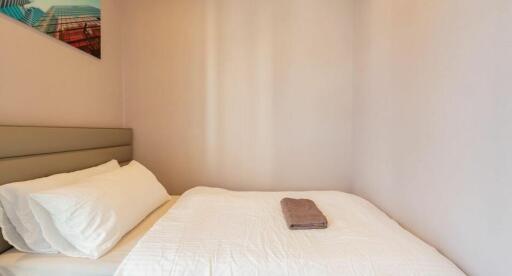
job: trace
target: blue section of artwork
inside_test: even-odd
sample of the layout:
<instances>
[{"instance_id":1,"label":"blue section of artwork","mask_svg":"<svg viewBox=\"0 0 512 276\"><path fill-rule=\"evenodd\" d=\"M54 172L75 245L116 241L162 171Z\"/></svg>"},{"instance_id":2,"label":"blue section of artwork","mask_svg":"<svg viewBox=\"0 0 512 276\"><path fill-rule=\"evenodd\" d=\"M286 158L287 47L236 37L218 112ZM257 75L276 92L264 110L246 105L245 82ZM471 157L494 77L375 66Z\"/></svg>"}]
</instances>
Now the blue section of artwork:
<instances>
[{"instance_id":1,"label":"blue section of artwork","mask_svg":"<svg viewBox=\"0 0 512 276\"><path fill-rule=\"evenodd\" d=\"M17 20L23 21L23 18L25 18L25 9L21 6L6 6L8 7L0 8L0 12L5 14L8 16Z\"/></svg>"},{"instance_id":2,"label":"blue section of artwork","mask_svg":"<svg viewBox=\"0 0 512 276\"><path fill-rule=\"evenodd\" d=\"M38 8L37 8L31 7L33 8L29 8L26 12L25 17L23 20L26 24L33 26L37 25L37 24L41 18L45 15L45 12Z\"/></svg>"},{"instance_id":3,"label":"blue section of artwork","mask_svg":"<svg viewBox=\"0 0 512 276\"><path fill-rule=\"evenodd\" d=\"M31 1L29 0L0 0L0 8L2 8L14 6L22 6L31 3Z\"/></svg>"}]
</instances>

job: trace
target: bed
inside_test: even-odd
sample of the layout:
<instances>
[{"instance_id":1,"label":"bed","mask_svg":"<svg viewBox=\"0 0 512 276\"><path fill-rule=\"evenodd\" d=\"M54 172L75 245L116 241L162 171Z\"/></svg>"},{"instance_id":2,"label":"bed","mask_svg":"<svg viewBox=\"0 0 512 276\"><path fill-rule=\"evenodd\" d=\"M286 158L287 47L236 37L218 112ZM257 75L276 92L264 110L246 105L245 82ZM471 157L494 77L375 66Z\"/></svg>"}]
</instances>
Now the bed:
<instances>
[{"instance_id":1,"label":"bed","mask_svg":"<svg viewBox=\"0 0 512 276\"><path fill-rule=\"evenodd\" d=\"M162 217L140 241L125 259L115 276L148 275L354 275L360 276L367 275L464 275L456 266L434 249L405 230L366 200L350 194L332 191L290 192L238 192L206 187L196 187L183 194L172 210ZM290 231L283 220L279 202L284 197L313 199L329 221L328 229Z\"/></svg>"},{"instance_id":2,"label":"bed","mask_svg":"<svg viewBox=\"0 0 512 276\"><path fill-rule=\"evenodd\" d=\"M109 275L125 276L134 275L365 275L465 275L460 269L436 250L411 234L366 200L350 194L334 191L288 192L238 192L206 187L195 187L179 197L173 196L132 230L107 254L96 260L52 255L22 253L9 248L9 244L0 239L0 275L82 275L86 276ZM0 126L0 185L16 181L32 179L57 173L83 169L113 159L126 163L132 159L132 131L127 129L22 127ZM284 222L279 203L283 197L306 198L313 199L329 220L328 229L296 231L289 230Z\"/></svg>"}]
</instances>

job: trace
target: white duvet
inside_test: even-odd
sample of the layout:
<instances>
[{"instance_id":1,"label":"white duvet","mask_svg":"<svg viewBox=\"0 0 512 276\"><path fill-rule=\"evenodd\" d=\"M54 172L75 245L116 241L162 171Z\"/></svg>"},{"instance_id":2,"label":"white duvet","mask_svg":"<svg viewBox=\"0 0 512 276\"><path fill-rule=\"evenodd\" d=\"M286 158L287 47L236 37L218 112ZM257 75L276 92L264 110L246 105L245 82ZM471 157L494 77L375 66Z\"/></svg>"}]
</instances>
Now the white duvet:
<instances>
[{"instance_id":1,"label":"white duvet","mask_svg":"<svg viewBox=\"0 0 512 276\"><path fill-rule=\"evenodd\" d=\"M169 212L161 218L128 255L116 272L116 276L213 275L392 275L464 275L456 266L434 249L405 230L367 201L353 195L337 192L236 192L213 188L199 187L186 192ZM284 197L313 199L329 220L329 228L321 230L306 230L294 231L288 230L281 212L280 201Z\"/></svg>"}]
</instances>

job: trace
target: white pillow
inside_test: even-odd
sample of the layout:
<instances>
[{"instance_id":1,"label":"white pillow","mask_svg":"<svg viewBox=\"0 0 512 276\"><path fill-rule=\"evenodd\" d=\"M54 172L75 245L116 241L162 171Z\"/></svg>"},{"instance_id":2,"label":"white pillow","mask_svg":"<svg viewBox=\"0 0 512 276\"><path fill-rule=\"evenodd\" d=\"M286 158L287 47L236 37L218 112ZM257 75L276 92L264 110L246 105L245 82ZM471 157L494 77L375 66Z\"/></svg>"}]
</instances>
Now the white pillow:
<instances>
[{"instance_id":1,"label":"white pillow","mask_svg":"<svg viewBox=\"0 0 512 276\"><path fill-rule=\"evenodd\" d=\"M76 257L98 258L107 252L129 231L155 209L169 199L169 195L153 174L147 169L136 161L132 161L130 164L115 171L86 179L74 185L32 194L30 202L33 211L43 230L43 234L51 245L65 255Z\"/></svg>"},{"instance_id":2,"label":"white pillow","mask_svg":"<svg viewBox=\"0 0 512 276\"><path fill-rule=\"evenodd\" d=\"M60 187L72 184L86 178L103 173L115 170L120 167L116 159L104 164L83 170L69 173L64 173L28 181L7 184L0 187L0 202L3 208L0 208L0 226L5 239L18 250L26 252L45 253L57 253L45 239L37 222L29 206L29 195L32 193Z\"/></svg>"},{"instance_id":3,"label":"white pillow","mask_svg":"<svg viewBox=\"0 0 512 276\"><path fill-rule=\"evenodd\" d=\"M26 244L22 237L19 234L16 230L16 228L12 224L7 216L5 210L1 207L1 203L0 205L0 225L2 233L3 238L17 249L20 251L27 252L33 252Z\"/></svg>"}]
</instances>

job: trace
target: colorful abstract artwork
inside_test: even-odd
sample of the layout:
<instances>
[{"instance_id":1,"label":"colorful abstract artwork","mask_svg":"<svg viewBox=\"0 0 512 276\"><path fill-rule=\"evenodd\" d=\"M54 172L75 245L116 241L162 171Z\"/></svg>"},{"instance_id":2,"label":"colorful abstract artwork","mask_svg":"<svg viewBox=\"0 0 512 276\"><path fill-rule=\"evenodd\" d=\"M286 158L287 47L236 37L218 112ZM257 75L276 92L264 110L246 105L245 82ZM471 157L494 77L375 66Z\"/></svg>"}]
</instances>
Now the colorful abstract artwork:
<instances>
[{"instance_id":1,"label":"colorful abstract artwork","mask_svg":"<svg viewBox=\"0 0 512 276\"><path fill-rule=\"evenodd\" d=\"M101 58L101 19L100 0L0 0L0 12L34 28L98 58Z\"/></svg>"}]
</instances>

